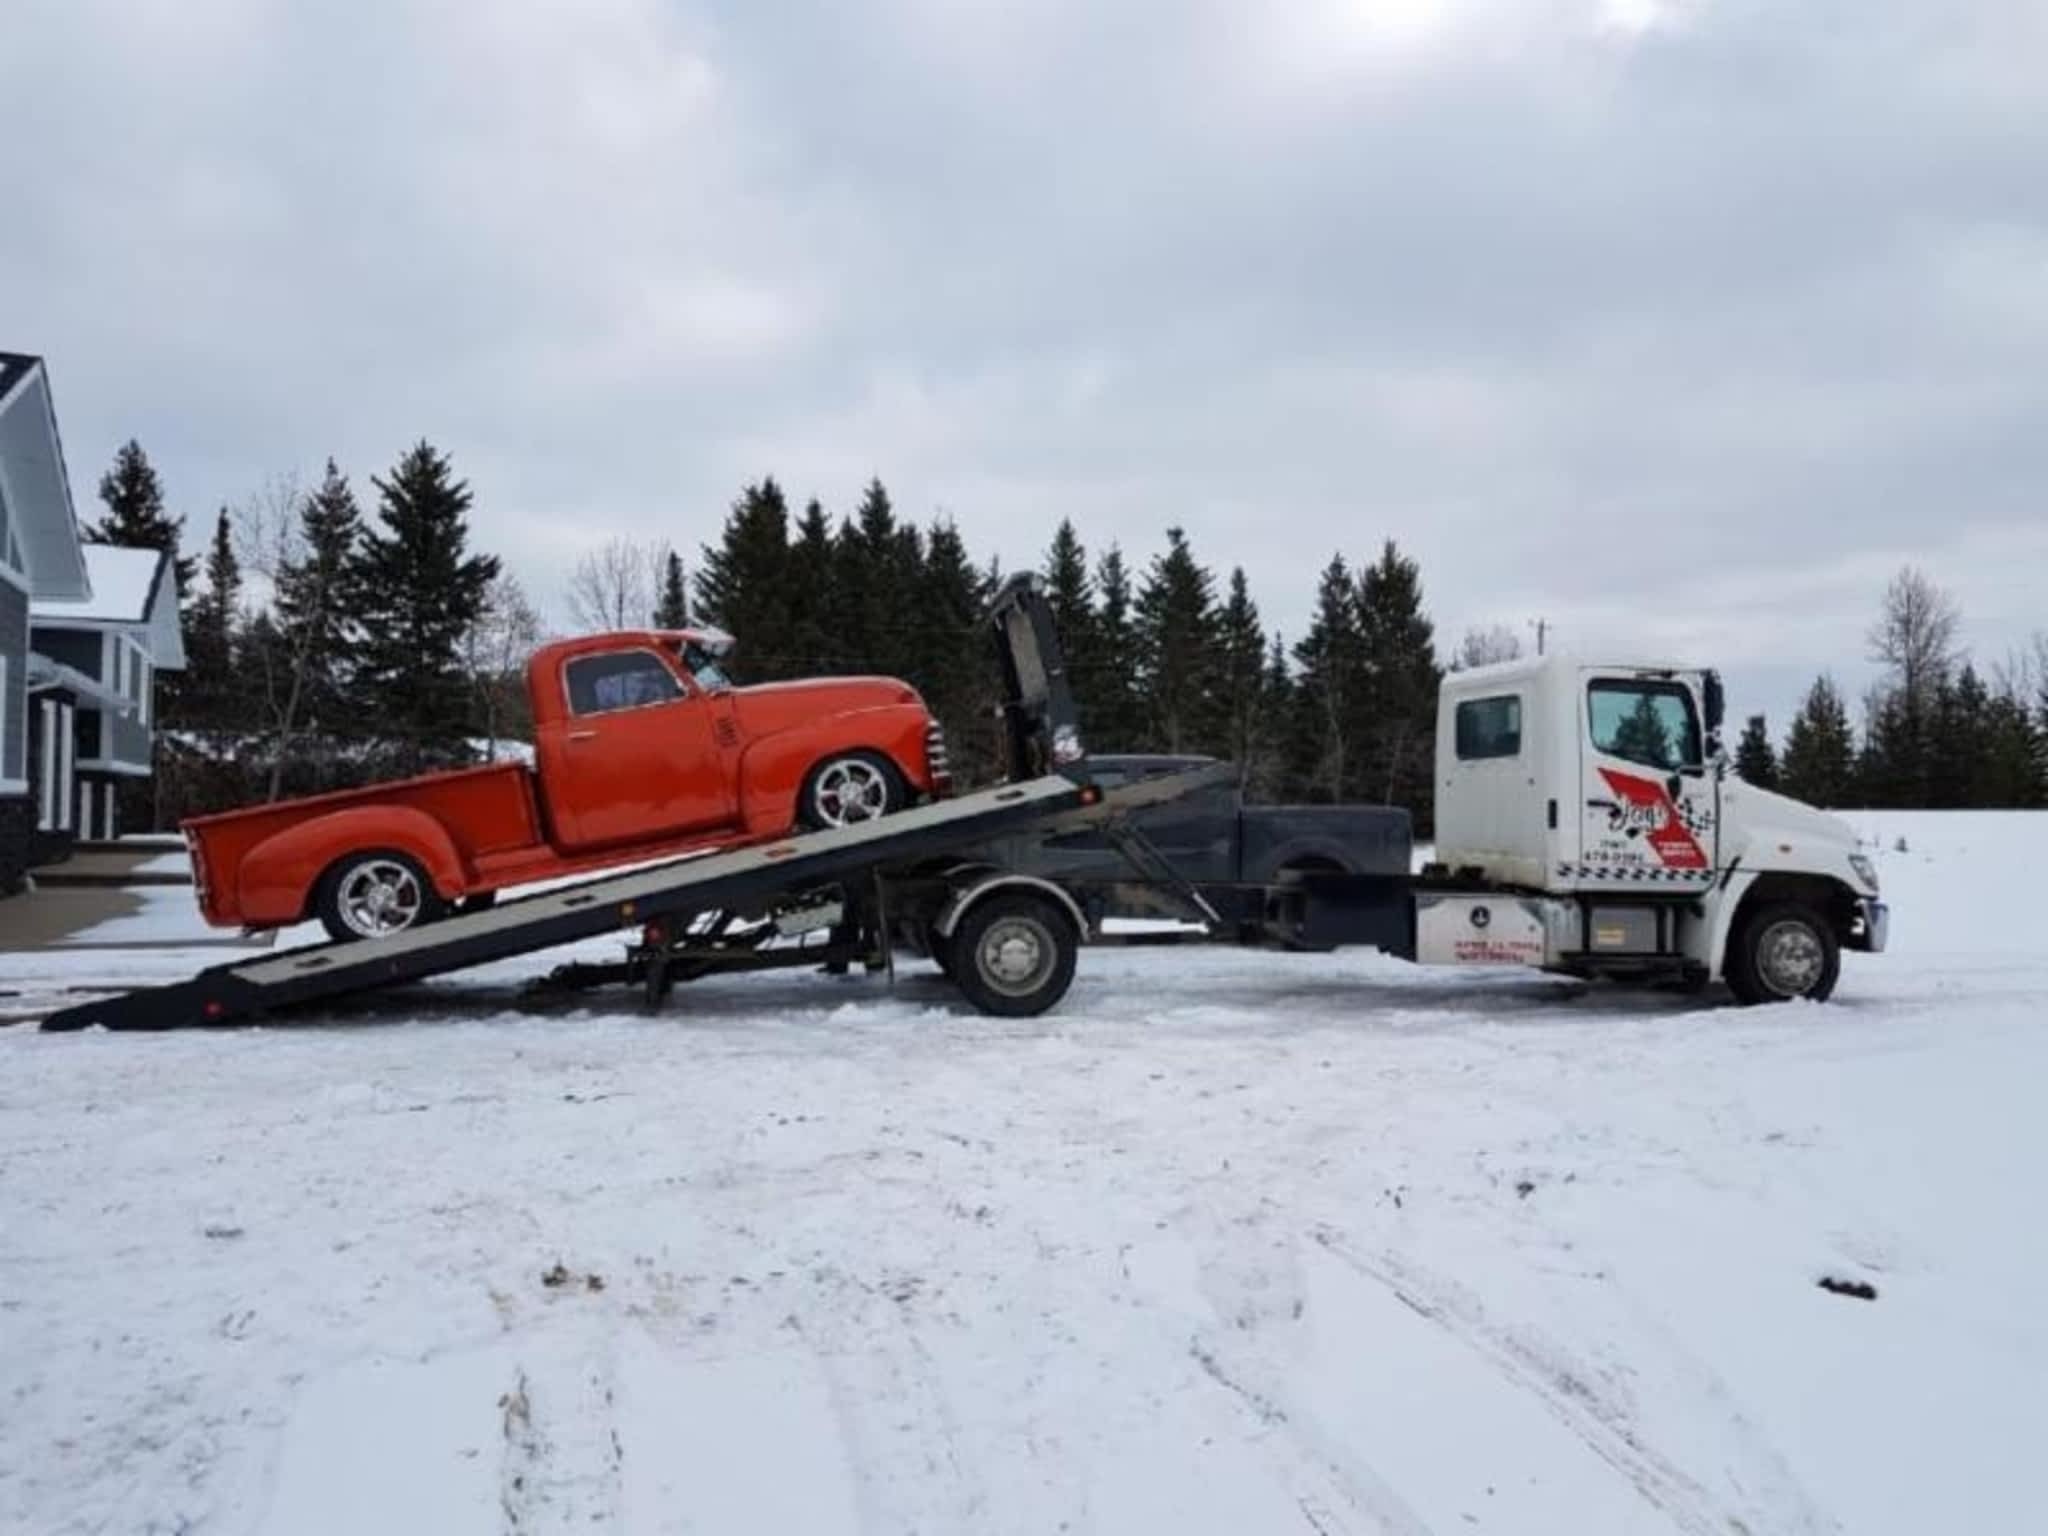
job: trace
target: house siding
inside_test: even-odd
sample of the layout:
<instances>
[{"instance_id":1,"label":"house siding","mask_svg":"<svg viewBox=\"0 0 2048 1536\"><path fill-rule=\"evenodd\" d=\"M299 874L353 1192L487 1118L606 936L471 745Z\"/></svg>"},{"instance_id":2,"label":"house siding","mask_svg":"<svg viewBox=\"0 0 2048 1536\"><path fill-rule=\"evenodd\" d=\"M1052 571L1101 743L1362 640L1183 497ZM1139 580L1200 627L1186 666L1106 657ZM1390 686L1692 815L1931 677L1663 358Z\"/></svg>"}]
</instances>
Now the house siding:
<instances>
[{"instance_id":1,"label":"house siding","mask_svg":"<svg viewBox=\"0 0 2048 1536\"><path fill-rule=\"evenodd\" d=\"M0 658L5 658L5 690L0 699L0 781L19 783L26 778L28 738L26 705L28 634L28 595L10 583L0 582Z\"/></svg>"},{"instance_id":2,"label":"house siding","mask_svg":"<svg viewBox=\"0 0 2048 1536\"><path fill-rule=\"evenodd\" d=\"M83 729L80 740L81 756L145 772L151 767L152 749L150 729L142 724L137 714L104 710L80 711L81 723L90 712L101 722L93 735L94 750L86 752Z\"/></svg>"}]
</instances>

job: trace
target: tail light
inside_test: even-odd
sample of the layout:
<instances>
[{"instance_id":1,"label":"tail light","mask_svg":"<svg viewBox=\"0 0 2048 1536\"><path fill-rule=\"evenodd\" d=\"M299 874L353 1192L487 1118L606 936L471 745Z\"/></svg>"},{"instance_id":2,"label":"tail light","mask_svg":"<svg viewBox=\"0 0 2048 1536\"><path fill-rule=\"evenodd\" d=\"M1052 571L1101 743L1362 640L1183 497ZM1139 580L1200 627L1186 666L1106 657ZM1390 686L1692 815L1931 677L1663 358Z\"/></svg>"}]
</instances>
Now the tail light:
<instances>
[{"instance_id":1,"label":"tail light","mask_svg":"<svg viewBox=\"0 0 2048 1536\"><path fill-rule=\"evenodd\" d=\"M949 792L951 785L950 756L942 726L934 720L926 727L925 740L928 771L934 795L943 795Z\"/></svg>"}]
</instances>

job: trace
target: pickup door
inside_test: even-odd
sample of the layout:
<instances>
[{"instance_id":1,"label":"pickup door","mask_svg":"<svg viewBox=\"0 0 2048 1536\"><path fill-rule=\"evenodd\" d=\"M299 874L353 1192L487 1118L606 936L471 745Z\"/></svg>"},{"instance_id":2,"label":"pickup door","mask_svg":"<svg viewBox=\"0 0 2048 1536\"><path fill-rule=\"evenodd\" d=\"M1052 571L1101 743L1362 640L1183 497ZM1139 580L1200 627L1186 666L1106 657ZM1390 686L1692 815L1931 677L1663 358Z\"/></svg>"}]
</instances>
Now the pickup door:
<instances>
[{"instance_id":1,"label":"pickup door","mask_svg":"<svg viewBox=\"0 0 2048 1536\"><path fill-rule=\"evenodd\" d=\"M537 731L542 787L558 845L571 849L591 848L729 825L736 815L733 785L720 748L715 722L724 702L698 692L663 655L641 646L566 659L560 680L567 712Z\"/></svg>"}]
</instances>

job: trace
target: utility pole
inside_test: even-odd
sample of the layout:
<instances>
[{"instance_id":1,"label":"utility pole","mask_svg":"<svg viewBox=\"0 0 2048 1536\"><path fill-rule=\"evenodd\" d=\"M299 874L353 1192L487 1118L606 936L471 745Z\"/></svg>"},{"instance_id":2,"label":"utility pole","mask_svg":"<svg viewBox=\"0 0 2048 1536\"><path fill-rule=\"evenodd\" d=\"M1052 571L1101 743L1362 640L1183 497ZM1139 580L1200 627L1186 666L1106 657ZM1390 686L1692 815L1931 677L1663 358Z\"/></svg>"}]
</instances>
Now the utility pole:
<instances>
[{"instance_id":1,"label":"utility pole","mask_svg":"<svg viewBox=\"0 0 2048 1536\"><path fill-rule=\"evenodd\" d=\"M1545 654L1548 625L1547 619L1538 618L1529 621L1536 634L1537 652L1539 658Z\"/></svg>"}]
</instances>

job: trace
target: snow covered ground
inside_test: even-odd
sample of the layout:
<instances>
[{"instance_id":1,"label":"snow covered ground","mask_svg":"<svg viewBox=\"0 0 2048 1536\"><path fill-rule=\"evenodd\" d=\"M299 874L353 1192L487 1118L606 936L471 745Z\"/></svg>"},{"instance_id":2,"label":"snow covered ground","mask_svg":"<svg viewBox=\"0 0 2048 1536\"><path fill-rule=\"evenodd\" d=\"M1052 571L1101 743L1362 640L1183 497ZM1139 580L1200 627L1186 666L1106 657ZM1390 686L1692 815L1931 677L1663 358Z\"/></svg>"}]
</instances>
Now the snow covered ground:
<instances>
[{"instance_id":1,"label":"snow covered ground","mask_svg":"<svg viewBox=\"0 0 2048 1536\"><path fill-rule=\"evenodd\" d=\"M518 1005L513 984L542 961L432 987L325 1024L157 1038L0 1034L0 1528L10 1532L912 1532L1911 1532L2033 1529L2048 1386L2040 1170L2048 1161L2048 954L2029 898L2048 857L2048 816L1865 816L1895 908L1893 955L1849 958L1837 1003L1748 1012L1527 977L1443 978L1373 957L1146 950L1092 954L1059 1014L1019 1025L963 1015L934 982L779 976L691 986L662 1018L619 1007ZM66 985L180 975L219 952L5 956L0 988L44 1000ZM1871 1301L1821 1290L1822 1278L1875 1287Z\"/></svg>"}]
</instances>

